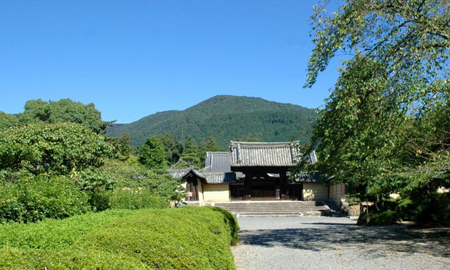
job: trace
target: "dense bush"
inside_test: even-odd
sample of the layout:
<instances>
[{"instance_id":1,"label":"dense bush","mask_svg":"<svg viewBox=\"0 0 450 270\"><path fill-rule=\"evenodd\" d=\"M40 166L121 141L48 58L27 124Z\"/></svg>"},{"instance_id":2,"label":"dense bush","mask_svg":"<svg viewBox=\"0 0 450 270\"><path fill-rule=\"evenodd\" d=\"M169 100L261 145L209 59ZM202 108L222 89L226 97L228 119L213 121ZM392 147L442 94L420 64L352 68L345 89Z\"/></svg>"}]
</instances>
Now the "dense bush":
<instances>
[{"instance_id":1,"label":"dense bush","mask_svg":"<svg viewBox=\"0 0 450 270\"><path fill-rule=\"evenodd\" d=\"M405 198L401 198L384 200L382 211L386 211L388 210L395 211L400 219L414 221L419 224L431 224L446 223L450 222L450 194L446 193L440 194L435 191L431 192L431 191L422 190L422 192L416 192L405 195Z\"/></svg>"},{"instance_id":2,"label":"dense bush","mask_svg":"<svg viewBox=\"0 0 450 270\"><path fill-rule=\"evenodd\" d=\"M155 194L170 201L178 201L185 197L181 189L179 181L174 179L169 174L160 174L147 169L143 166L137 163L128 163L115 160L108 160L101 169L102 173L111 179L113 179L115 188L145 189L150 190Z\"/></svg>"},{"instance_id":3,"label":"dense bush","mask_svg":"<svg viewBox=\"0 0 450 270\"><path fill-rule=\"evenodd\" d=\"M370 213L369 218L370 216L369 223L367 223L367 214L365 213L361 214L358 219L357 224L358 225L367 225L372 226L370 225L376 226L391 225L395 224L400 220L399 216L397 212L390 210L389 210L379 213Z\"/></svg>"},{"instance_id":4,"label":"dense bush","mask_svg":"<svg viewBox=\"0 0 450 270\"><path fill-rule=\"evenodd\" d=\"M90 209L88 202L88 196L77 188L77 187L70 179L63 177L43 175L37 176L24 176L14 182L0 181L0 222L16 221L23 222L31 222L48 218L64 218L88 212Z\"/></svg>"},{"instance_id":5,"label":"dense bush","mask_svg":"<svg viewBox=\"0 0 450 270\"><path fill-rule=\"evenodd\" d=\"M0 268L13 269L19 268L30 269L65 269L69 268L88 269L235 269L229 245L237 240L232 231L238 228L234 218L223 210L207 207L184 207L179 209L149 210L118 210L72 217L64 220L47 220L32 224L10 224L0 225Z\"/></svg>"},{"instance_id":6,"label":"dense bush","mask_svg":"<svg viewBox=\"0 0 450 270\"><path fill-rule=\"evenodd\" d=\"M160 209L169 207L169 201L159 196L155 195L152 191L144 189L134 189L125 188L121 189L118 189L111 194L110 199L110 208L113 209L131 209L129 210L146 208L155 209Z\"/></svg>"}]
</instances>

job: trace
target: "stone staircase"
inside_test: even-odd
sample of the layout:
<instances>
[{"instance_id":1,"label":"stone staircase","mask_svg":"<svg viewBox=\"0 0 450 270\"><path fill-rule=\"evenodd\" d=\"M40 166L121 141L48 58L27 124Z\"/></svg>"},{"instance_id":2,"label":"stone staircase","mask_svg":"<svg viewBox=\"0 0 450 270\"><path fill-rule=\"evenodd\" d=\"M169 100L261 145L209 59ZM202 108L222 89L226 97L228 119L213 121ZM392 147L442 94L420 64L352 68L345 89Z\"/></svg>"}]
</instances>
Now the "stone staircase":
<instances>
[{"instance_id":1,"label":"stone staircase","mask_svg":"<svg viewBox=\"0 0 450 270\"><path fill-rule=\"evenodd\" d=\"M237 216L254 217L270 216L285 217L314 216L336 216L340 214L332 210L323 202L305 201L266 201L262 202L254 201L245 201L243 202L217 203L208 204L226 209Z\"/></svg>"}]
</instances>

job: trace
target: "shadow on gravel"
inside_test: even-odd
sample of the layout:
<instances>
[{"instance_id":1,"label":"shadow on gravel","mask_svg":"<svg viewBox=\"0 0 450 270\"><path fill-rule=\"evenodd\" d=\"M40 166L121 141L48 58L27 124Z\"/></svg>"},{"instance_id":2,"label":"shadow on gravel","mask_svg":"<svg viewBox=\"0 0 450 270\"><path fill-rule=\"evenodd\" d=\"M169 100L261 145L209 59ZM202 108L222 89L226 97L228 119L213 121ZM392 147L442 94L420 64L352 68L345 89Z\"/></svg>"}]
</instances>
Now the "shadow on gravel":
<instances>
[{"instance_id":1,"label":"shadow on gravel","mask_svg":"<svg viewBox=\"0 0 450 270\"><path fill-rule=\"evenodd\" d=\"M450 258L450 229L438 230L408 229L404 226L366 227L358 227L352 224L330 223L311 223L312 226L321 226L317 228L282 229L266 230L244 230L239 233L242 241L247 245L253 245L269 247L280 246L297 249L316 251L329 250L335 250L352 248L357 252L363 253L370 257L380 257L387 253L395 253L399 252L412 253L423 253L433 256Z\"/></svg>"}]
</instances>

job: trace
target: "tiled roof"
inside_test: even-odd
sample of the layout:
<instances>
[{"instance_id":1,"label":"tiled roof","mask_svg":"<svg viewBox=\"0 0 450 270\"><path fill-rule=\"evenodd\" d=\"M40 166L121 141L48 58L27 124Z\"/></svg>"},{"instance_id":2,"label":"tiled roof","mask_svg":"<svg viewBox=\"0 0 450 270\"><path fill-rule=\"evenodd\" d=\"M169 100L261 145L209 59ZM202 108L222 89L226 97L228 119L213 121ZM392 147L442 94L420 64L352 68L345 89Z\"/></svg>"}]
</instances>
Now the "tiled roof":
<instances>
[{"instance_id":1,"label":"tiled roof","mask_svg":"<svg viewBox=\"0 0 450 270\"><path fill-rule=\"evenodd\" d=\"M231 153L229 152L207 152L206 155L205 164L205 168L211 168L212 173L213 172L231 172Z\"/></svg>"},{"instance_id":2,"label":"tiled roof","mask_svg":"<svg viewBox=\"0 0 450 270\"><path fill-rule=\"evenodd\" d=\"M212 172L210 173L206 173L202 174L205 176L207 184L217 184L230 183L235 181L236 179L235 173L231 172Z\"/></svg>"},{"instance_id":3,"label":"tiled roof","mask_svg":"<svg viewBox=\"0 0 450 270\"><path fill-rule=\"evenodd\" d=\"M224 172L229 173L227 172L232 172L231 167L231 152L207 152L206 156L205 165L205 169L202 169L202 171L209 170L207 171L214 172ZM243 178L246 176L241 172L235 172L235 178Z\"/></svg>"},{"instance_id":4,"label":"tiled roof","mask_svg":"<svg viewBox=\"0 0 450 270\"><path fill-rule=\"evenodd\" d=\"M201 178L203 178L203 175L192 167L191 165L189 168L185 169L169 170L169 172L172 176L173 178L178 179L182 178L189 174L191 172L195 175Z\"/></svg>"},{"instance_id":5,"label":"tiled roof","mask_svg":"<svg viewBox=\"0 0 450 270\"><path fill-rule=\"evenodd\" d=\"M196 170L192 167L188 168L189 169L171 170L169 171L173 178L178 179L184 178L186 176L190 173L192 173L201 179L202 179L208 184L217 184L230 183L236 180L236 178L235 173L231 172L212 172L208 169Z\"/></svg>"},{"instance_id":6,"label":"tiled roof","mask_svg":"<svg viewBox=\"0 0 450 270\"><path fill-rule=\"evenodd\" d=\"M231 154L231 166L234 167L290 167L294 165L299 161L300 155L298 150L299 146L299 141L291 142L279 142L273 143L263 142L236 142L232 141L230 146Z\"/></svg>"}]
</instances>

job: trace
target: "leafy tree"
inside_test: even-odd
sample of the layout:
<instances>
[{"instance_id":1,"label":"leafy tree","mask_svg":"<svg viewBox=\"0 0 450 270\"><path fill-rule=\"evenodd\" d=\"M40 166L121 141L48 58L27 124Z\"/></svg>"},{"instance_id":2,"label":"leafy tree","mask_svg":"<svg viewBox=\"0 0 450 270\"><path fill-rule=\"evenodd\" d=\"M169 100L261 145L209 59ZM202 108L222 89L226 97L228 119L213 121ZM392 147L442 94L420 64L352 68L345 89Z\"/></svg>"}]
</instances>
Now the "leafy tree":
<instances>
[{"instance_id":1,"label":"leafy tree","mask_svg":"<svg viewBox=\"0 0 450 270\"><path fill-rule=\"evenodd\" d=\"M167 169L167 164L165 158L164 146L160 139L156 138L157 137L153 137L147 139L144 145L141 147L139 155L139 162L144 165L148 168L158 170L163 170Z\"/></svg>"},{"instance_id":2,"label":"leafy tree","mask_svg":"<svg viewBox=\"0 0 450 270\"><path fill-rule=\"evenodd\" d=\"M5 113L0 111L0 130L6 128L16 125L18 123L18 119L17 116Z\"/></svg>"},{"instance_id":3,"label":"leafy tree","mask_svg":"<svg viewBox=\"0 0 450 270\"><path fill-rule=\"evenodd\" d=\"M24 168L36 175L43 173L55 172L61 174L66 175L72 172L91 167L100 167L103 163L104 158L112 157L113 153L113 149L111 145L105 142L103 137L94 133L87 128L77 124L69 123L46 124L42 123L37 123L14 127L0 131L0 169L5 169L18 170Z\"/></svg>"},{"instance_id":4,"label":"leafy tree","mask_svg":"<svg viewBox=\"0 0 450 270\"><path fill-rule=\"evenodd\" d=\"M400 191L407 197L417 190L435 190L436 185L449 185L450 159L448 144L450 131L448 123L450 118L449 101L450 6L447 0L401 0L346 0L337 11L331 14L325 11L327 0L316 6L312 20L312 25L315 47L310 58L306 87L313 86L320 72L326 69L330 60L338 54L346 54L349 59L343 62L344 67L325 107L320 113L322 117L314 129L312 147L318 149L320 168L356 189L362 197L379 198L391 192ZM414 197L415 202L420 202L424 198Z\"/></svg>"},{"instance_id":5,"label":"leafy tree","mask_svg":"<svg viewBox=\"0 0 450 270\"><path fill-rule=\"evenodd\" d=\"M40 122L53 123L68 122L80 124L89 128L96 133L100 133L105 131L108 124L108 122L103 122L101 118L101 113L96 109L94 104L92 103L85 105L80 102L75 102L70 99L64 99L57 101L51 101L47 102L40 99L36 100L30 100L26 102L24 112L18 116L21 123L33 123Z\"/></svg>"}]
</instances>

